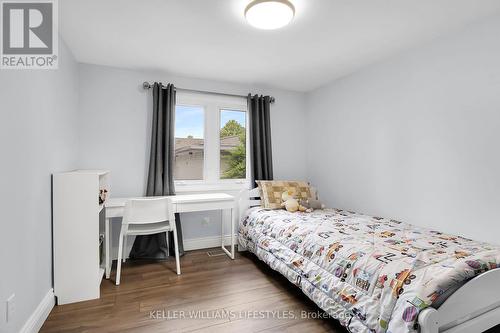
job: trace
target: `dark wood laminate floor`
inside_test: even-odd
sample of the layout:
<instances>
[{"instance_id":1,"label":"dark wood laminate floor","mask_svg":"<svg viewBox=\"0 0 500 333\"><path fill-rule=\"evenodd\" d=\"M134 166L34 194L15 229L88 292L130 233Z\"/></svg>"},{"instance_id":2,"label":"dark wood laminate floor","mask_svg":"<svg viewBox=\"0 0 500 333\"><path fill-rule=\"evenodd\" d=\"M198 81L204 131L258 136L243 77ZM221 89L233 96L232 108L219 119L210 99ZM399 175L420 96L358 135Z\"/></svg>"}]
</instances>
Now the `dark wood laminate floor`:
<instances>
[{"instance_id":1,"label":"dark wood laminate floor","mask_svg":"<svg viewBox=\"0 0 500 333\"><path fill-rule=\"evenodd\" d=\"M182 276L175 275L175 261L163 262L128 262L122 266L122 281L120 286L114 286L114 269L110 280L104 280L101 285L101 299L54 307L40 332L246 332L332 332L341 333L348 332L334 319L310 318L323 313L318 307L283 277L262 263L254 256L248 253L238 254L234 261L224 256L207 257L206 250L187 252L181 260ZM302 317L305 312L309 318Z\"/></svg>"}]
</instances>

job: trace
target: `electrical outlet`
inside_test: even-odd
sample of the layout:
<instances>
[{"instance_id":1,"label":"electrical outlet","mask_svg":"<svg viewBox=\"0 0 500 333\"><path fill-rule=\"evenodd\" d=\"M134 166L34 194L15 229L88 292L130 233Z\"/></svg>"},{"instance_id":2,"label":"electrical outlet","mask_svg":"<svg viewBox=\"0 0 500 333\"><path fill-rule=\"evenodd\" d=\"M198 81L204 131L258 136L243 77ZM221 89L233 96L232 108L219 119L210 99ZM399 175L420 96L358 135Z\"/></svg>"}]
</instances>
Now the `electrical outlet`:
<instances>
[{"instance_id":1,"label":"electrical outlet","mask_svg":"<svg viewBox=\"0 0 500 333\"><path fill-rule=\"evenodd\" d=\"M9 322L13 316L15 312L15 294L13 294L7 299L6 304L6 321Z\"/></svg>"},{"instance_id":2,"label":"electrical outlet","mask_svg":"<svg viewBox=\"0 0 500 333\"><path fill-rule=\"evenodd\" d=\"M205 226L210 224L210 218L208 217L204 217L202 223L202 225L206 225Z\"/></svg>"}]
</instances>

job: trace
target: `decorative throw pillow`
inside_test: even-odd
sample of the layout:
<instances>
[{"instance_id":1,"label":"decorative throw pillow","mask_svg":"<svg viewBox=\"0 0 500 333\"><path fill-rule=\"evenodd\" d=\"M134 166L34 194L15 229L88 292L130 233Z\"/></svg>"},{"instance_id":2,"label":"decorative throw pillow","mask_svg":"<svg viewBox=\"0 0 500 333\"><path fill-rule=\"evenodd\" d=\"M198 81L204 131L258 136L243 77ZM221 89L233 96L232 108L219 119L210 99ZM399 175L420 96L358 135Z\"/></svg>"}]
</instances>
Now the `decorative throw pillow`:
<instances>
[{"instance_id":1,"label":"decorative throw pillow","mask_svg":"<svg viewBox=\"0 0 500 333\"><path fill-rule=\"evenodd\" d=\"M291 191L293 197L300 201L302 199L306 200L312 197L310 188L309 183L302 181L256 181L259 187L261 195L261 204L263 208L272 209L282 209L281 204L282 200L281 197L283 192L287 191Z\"/></svg>"}]
</instances>

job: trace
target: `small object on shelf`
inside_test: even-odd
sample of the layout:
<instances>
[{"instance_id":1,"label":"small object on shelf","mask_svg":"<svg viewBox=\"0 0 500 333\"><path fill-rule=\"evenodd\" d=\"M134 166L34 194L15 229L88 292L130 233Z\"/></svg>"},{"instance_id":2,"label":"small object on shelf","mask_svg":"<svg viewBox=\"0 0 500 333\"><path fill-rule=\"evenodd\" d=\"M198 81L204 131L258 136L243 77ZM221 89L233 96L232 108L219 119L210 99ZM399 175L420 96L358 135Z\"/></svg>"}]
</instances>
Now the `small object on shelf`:
<instances>
[{"instance_id":1,"label":"small object on shelf","mask_svg":"<svg viewBox=\"0 0 500 333\"><path fill-rule=\"evenodd\" d=\"M107 197L107 193L108 193L107 189L100 189L99 192L99 205L101 205L106 201Z\"/></svg>"}]
</instances>

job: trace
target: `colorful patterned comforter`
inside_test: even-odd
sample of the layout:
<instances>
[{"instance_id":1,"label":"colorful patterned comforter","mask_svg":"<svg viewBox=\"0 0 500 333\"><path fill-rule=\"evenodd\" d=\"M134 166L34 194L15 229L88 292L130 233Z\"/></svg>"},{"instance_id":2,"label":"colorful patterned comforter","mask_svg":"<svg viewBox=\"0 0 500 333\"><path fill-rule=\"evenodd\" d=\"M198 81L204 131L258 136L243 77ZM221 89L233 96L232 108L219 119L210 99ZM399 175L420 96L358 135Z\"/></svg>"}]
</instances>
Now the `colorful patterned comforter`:
<instances>
[{"instance_id":1,"label":"colorful patterned comforter","mask_svg":"<svg viewBox=\"0 0 500 333\"><path fill-rule=\"evenodd\" d=\"M338 209L318 210L311 213L290 213L284 210L267 210L257 207L250 209L240 223L239 240L241 244L302 289L304 293L331 316L337 319L352 332L415 332L418 328L416 321L419 312L427 306L437 307L454 291L468 280L486 271L500 266L500 247L438 232L393 220L363 215Z\"/></svg>"}]
</instances>

